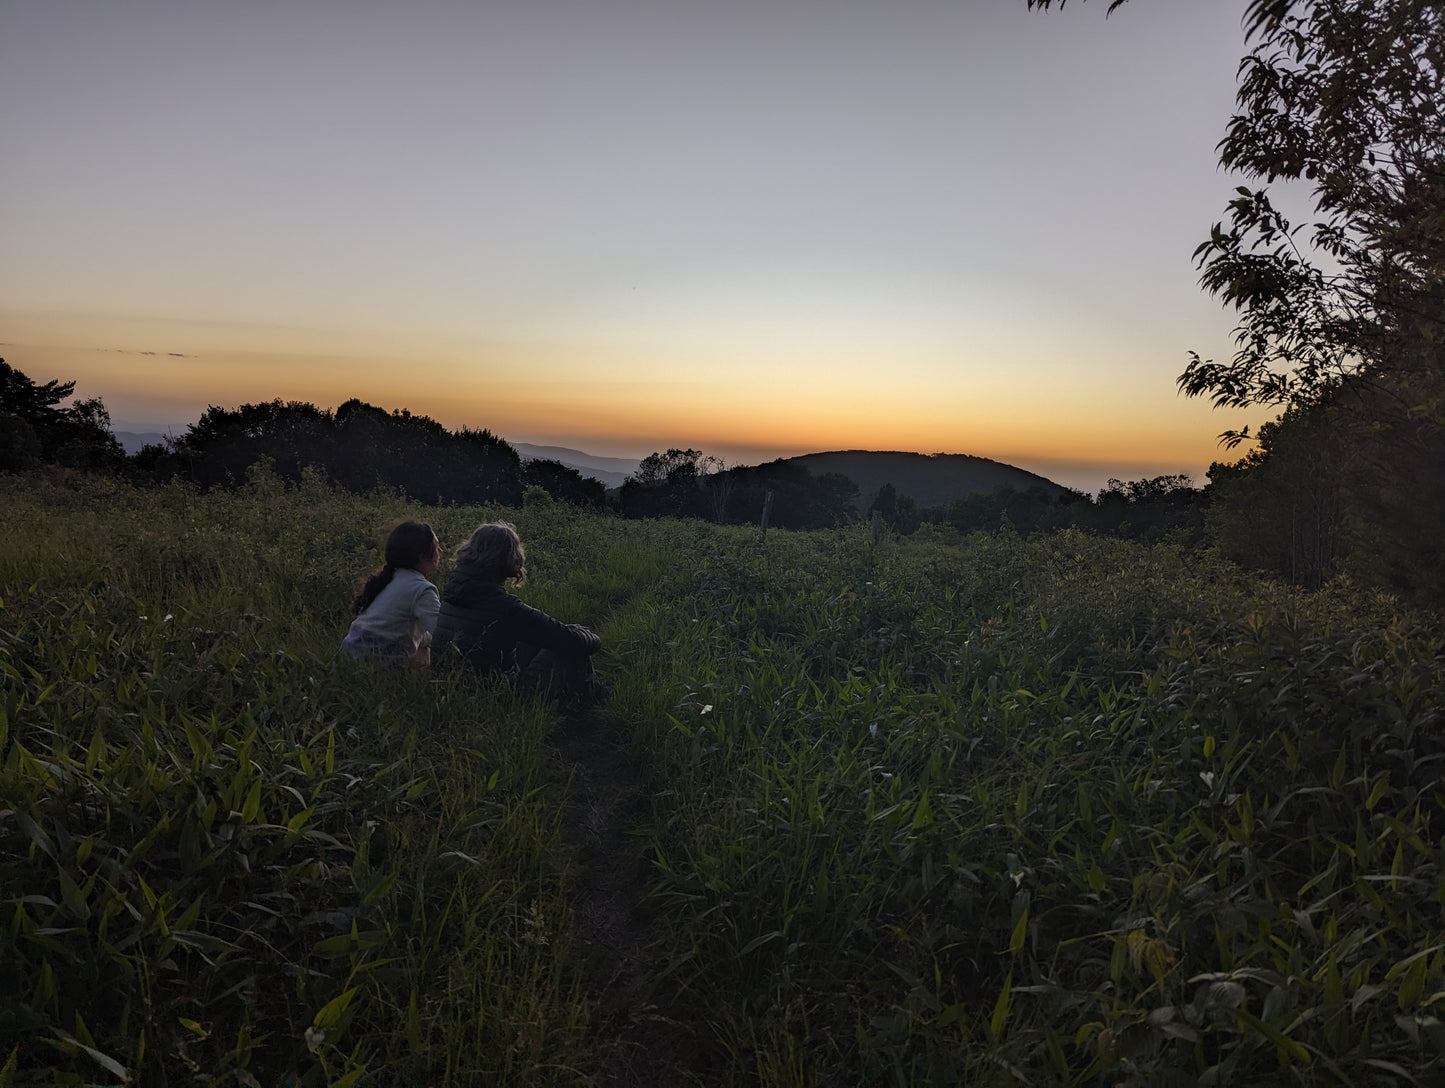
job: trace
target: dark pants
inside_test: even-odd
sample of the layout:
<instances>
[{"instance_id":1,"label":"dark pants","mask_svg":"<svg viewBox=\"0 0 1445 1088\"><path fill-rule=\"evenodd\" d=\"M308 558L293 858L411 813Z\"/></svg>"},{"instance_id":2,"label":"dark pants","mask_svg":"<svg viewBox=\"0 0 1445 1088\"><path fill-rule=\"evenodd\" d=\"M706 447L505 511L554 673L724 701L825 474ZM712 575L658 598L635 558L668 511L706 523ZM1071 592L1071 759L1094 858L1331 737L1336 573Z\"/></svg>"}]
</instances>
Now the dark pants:
<instances>
[{"instance_id":1,"label":"dark pants","mask_svg":"<svg viewBox=\"0 0 1445 1088\"><path fill-rule=\"evenodd\" d=\"M517 688L524 692L541 694L547 699L573 705L590 705L601 700L598 695L605 689L594 673L589 655L565 654L519 642L516 647L516 658L518 666Z\"/></svg>"}]
</instances>

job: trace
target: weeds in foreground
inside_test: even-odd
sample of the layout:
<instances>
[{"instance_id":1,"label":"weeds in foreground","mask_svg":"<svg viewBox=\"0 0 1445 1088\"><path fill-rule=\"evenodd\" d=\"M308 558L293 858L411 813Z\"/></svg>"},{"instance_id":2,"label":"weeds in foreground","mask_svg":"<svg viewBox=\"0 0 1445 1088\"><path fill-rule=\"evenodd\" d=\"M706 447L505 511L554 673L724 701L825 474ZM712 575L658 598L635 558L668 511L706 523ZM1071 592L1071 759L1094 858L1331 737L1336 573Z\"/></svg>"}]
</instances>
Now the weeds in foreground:
<instances>
[{"instance_id":1,"label":"weeds in foreground","mask_svg":"<svg viewBox=\"0 0 1445 1088\"><path fill-rule=\"evenodd\" d=\"M350 1083L376 1077L422 1084L573 1083L586 1014L570 952L569 866L545 772L544 739L552 719L544 707L462 678L408 676L358 667L336 658L349 599L391 521L418 513L393 498L355 499L313 481L294 492L260 475L241 495L197 494L183 488L141 491L90 477L2 481L9 511L0 556L0 892L6 936L0 948L0 1083ZM600 570L583 561L557 577L544 559L532 582L560 613L591 620L647 587L646 553ZM459 540L496 511L424 511L446 539ZM564 522L529 527L540 554L563 555Z\"/></svg>"},{"instance_id":2,"label":"weeds in foreground","mask_svg":"<svg viewBox=\"0 0 1445 1088\"><path fill-rule=\"evenodd\" d=\"M1205 554L1062 534L1033 539L928 533L870 550L861 532L769 535L683 522L632 523L540 503L513 513L529 546L529 599L564 618L604 624L613 697L604 715L652 786L651 879L641 905L670 936L644 968L686 987L706 1018L689 1032L717 1084L1430 1084L1445 1065L1445 885L1441 867L1442 643L1439 623L1341 583L1309 596L1245 576ZM449 547L500 510L414 508L392 496L353 497L311 479L289 491L259 472L240 494L139 489L88 477L0 480L0 785L0 1083L587 1084L587 1006L571 941L572 867L544 754L551 712L484 684L357 670L335 659L349 599L389 524L407 515L429 519Z\"/></svg>"},{"instance_id":3,"label":"weeds in foreground","mask_svg":"<svg viewBox=\"0 0 1445 1088\"><path fill-rule=\"evenodd\" d=\"M1247 578L1205 556L1063 534L1041 540L981 536L885 545L877 554L844 535L790 536L767 546L719 533L697 563L691 593L678 593L622 655L648 699L636 742L655 756L654 907L674 923L669 962L712 1007L719 1046L734 1056L737 1083L1205 1084L1426 1084L1441 1074L1445 1037L1438 1010L1445 970L1439 783L1444 683L1440 631L1344 584L1311 597Z\"/></svg>"}]
</instances>

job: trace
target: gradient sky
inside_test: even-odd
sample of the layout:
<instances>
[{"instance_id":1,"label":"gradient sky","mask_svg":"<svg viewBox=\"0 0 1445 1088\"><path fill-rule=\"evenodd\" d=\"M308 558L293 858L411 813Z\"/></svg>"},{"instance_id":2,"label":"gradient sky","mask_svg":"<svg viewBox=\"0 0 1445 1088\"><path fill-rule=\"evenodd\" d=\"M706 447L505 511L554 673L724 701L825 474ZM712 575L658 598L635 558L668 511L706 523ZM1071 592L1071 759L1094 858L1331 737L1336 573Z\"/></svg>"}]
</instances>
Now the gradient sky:
<instances>
[{"instance_id":1,"label":"gradient sky","mask_svg":"<svg viewBox=\"0 0 1445 1088\"><path fill-rule=\"evenodd\" d=\"M1257 420L1177 397L1174 382L1192 349L1210 358L1230 354L1232 316L1199 290L1191 256L1239 182L1218 170L1215 147L1231 114L1245 0L1135 0L1106 20L1103 0L1032 14L1021 0L395 0L2 0L0 25L0 355L36 380L77 379L77 394L102 396L121 430L190 423L206 408L281 397L333 407L350 396L527 441L632 457L679 445L750 463L790 453L855 447L969 453L1009 462L1092 492L1106 480L1187 471L1201 484L1221 430Z\"/></svg>"}]
</instances>

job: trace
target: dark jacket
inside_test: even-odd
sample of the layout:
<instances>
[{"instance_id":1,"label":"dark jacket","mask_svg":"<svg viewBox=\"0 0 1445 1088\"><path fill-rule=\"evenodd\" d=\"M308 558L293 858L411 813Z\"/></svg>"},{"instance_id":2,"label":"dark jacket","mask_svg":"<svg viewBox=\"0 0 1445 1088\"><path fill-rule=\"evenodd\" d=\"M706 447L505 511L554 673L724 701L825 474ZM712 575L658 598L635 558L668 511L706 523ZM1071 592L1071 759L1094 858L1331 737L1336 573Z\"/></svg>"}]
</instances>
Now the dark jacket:
<instances>
[{"instance_id":1,"label":"dark jacket","mask_svg":"<svg viewBox=\"0 0 1445 1088\"><path fill-rule=\"evenodd\" d=\"M518 670L516 650L519 643L553 651L562 657L585 658L601 646L598 636L586 628L564 624L506 592L501 582L481 575L467 564L459 564L447 578L432 644L434 660L441 662L458 652L468 665L480 672L503 672L515 678Z\"/></svg>"}]
</instances>

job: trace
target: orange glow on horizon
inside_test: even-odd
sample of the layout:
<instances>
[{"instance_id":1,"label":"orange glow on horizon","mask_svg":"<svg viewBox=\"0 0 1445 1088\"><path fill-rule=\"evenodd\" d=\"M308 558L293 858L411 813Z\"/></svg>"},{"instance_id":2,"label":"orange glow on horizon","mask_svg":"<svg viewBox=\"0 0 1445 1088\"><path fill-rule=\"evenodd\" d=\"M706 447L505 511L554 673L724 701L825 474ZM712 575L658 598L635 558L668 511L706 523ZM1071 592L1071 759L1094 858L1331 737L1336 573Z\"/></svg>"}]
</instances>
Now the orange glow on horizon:
<instances>
[{"instance_id":1,"label":"orange glow on horizon","mask_svg":"<svg viewBox=\"0 0 1445 1088\"><path fill-rule=\"evenodd\" d=\"M732 463L754 463L783 456L848 448L970 454L1007 463L1198 466L1229 459L1216 445L1217 433L1238 423L1196 401L1164 402L1139 392L1136 420L1123 430L1110 418L1130 398L1112 391L1108 399L1046 398L1035 390L1011 387L1005 374L944 373L926 394L892 383L887 368L840 370L831 384L805 368L790 370L780 362L777 380L741 387L708 365L682 369L650 379L614 367L606 352L598 352L589 371L553 352L498 348L489 363L399 359L395 356L258 350L147 352L9 344L4 350L11 362L37 380L76 380L78 396L101 396L115 417L185 425L211 405L229 408L276 399L305 401L330 410L353 396L383 408L430 416L449 428L486 429L509 440L575 446L600 454L636 456L677 445L717 453Z\"/></svg>"}]
</instances>

